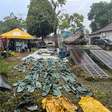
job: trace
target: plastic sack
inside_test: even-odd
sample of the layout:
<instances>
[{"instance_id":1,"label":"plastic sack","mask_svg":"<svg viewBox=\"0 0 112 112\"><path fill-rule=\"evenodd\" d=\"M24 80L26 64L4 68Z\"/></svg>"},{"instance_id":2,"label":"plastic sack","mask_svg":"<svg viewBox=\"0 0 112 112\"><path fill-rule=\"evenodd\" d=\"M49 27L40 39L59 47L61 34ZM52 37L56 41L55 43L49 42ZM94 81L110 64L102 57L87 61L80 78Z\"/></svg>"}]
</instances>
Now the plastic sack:
<instances>
[{"instance_id":1,"label":"plastic sack","mask_svg":"<svg viewBox=\"0 0 112 112\"><path fill-rule=\"evenodd\" d=\"M79 103L79 104L84 112L110 112L107 108L103 106L100 102L93 98L89 96L85 97L81 97L81 99Z\"/></svg>"}]
</instances>

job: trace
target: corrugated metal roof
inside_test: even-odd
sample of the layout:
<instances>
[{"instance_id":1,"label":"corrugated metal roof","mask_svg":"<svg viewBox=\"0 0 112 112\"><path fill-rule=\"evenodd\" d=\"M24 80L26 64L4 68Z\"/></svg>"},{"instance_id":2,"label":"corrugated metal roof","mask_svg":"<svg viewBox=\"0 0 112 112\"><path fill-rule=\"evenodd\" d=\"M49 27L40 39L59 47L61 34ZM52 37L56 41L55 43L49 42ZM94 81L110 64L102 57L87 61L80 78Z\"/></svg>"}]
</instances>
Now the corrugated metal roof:
<instances>
[{"instance_id":1,"label":"corrugated metal roof","mask_svg":"<svg viewBox=\"0 0 112 112\"><path fill-rule=\"evenodd\" d=\"M97 31L92 33L92 35L104 32L112 31L112 23L108 25L101 29Z\"/></svg>"},{"instance_id":2,"label":"corrugated metal roof","mask_svg":"<svg viewBox=\"0 0 112 112\"><path fill-rule=\"evenodd\" d=\"M112 23L108 25L100 30L98 31L101 32L112 31Z\"/></svg>"}]
</instances>

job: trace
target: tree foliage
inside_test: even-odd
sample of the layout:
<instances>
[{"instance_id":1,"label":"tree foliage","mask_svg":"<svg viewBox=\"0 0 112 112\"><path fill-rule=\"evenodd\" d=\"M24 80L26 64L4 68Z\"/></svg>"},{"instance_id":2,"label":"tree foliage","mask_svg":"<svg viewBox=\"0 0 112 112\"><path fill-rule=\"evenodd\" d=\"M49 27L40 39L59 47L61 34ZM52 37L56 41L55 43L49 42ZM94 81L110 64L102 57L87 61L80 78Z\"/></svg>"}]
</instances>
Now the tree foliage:
<instances>
[{"instance_id":1,"label":"tree foliage","mask_svg":"<svg viewBox=\"0 0 112 112\"><path fill-rule=\"evenodd\" d=\"M65 6L66 0L50 0L53 8L56 13L57 8L62 7L64 4ZM58 15L60 11L58 11L57 13Z\"/></svg>"},{"instance_id":2,"label":"tree foliage","mask_svg":"<svg viewBox=\"0 0 112 112\"><path fill-rule=\"evenodd\" d=\"M53 8L57 16L58 20L58 27L63 30L66 29L71 29L69 30L74 31L78 28L82 26L83 18L83 16L77 13L71 14L73 15L65 14L61 14L61 10L58 9L67 3L65 2L68 0L50 0Z\"/></svg>"},{"instance_id":3,"label":"tree foliage","mask_svg":"<svg viewBox=\"0 0 112 112\"><path fill-rule=\"evenodd\" d=\"M110 3L104 2L100 2L98 3L94 3L91 7L91 9L88 15L88 19L91 21L91 25L90 25L92 29L92 31L95 31L103 27L112 22L112 2Z\"/></svg>"},{"instance_id":4,"label":"tree foliage","mask_svg":"<svg viewBox=\"0 0 112 112\"><path fill-rule=\"evenodd\" d=\"M59 15L61 14L61 10L59 10L61 6L62 7L64 4L65 6L66 0L49 0L52 6L57 18L56 17L56 22L57 24L54 32L56 35L59 24Z\"/></svg>"},{"instance_id":5,"label":"tree foliage","mask_svg":"<svg viewBox=\"0 0 112 112\"><path fill-rule=\"evenodd\" d=\"M33 35L45 37L47 35L51 33L56 29L57 21L56 15L49 1L47 0L31 0L28 13L27 18L27 28L29 33Z\"/></svg>"},{"instance_id":6,"label":"tree foliage","mask_svg":"<svg viewBox=\"0 0 112 112\"><path fill-rule=\"evenodd\" d=\"M13 16L11 12L10 16L5 17L2 22L1 20L0 23L0 34L3 33L4 33L11 30L15 28L26 28L26 22L25 21L21 19L16 17L16 15L15 17L13 13Z\"/></svg>"},{"instance_id":7,"label":"tree foliage","mask_svg":"<svg viewBox=\"0 0 112 112\"><path fill-rule=\"evenodd\" d=\"M71 15L67 14L64 14L59 17L60 23L59 21L59 25L60 29L65 30L63 29L68 29L72 31L73 32L77 29L81 27L82 25L83 27L83 21L84 17L81 15L77 13L75 13Z\"/></svg>"}]
</instances>

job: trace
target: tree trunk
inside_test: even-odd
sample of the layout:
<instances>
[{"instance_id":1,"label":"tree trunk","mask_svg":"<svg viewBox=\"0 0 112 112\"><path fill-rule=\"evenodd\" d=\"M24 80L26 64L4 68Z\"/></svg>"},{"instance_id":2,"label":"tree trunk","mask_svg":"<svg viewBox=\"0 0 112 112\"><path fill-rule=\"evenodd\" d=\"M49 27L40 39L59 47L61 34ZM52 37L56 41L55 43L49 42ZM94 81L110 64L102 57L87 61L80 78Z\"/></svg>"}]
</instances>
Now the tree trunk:
<instances>
[{"instance_id":1,"label":"tree trunk","mask_svg":"<svg viewBox=\"0 0 112 112\"><path fill-rule=\"evenodd\" d=\"M54 38L55 41L55 46L57 49L58 45L58 37L57 33L55 34L54 35L55 40Z\"/></svg>"},{"instance_id":2,"label":"tree trunk","mask_svg":"<svg viewBox=\"0 0 112 112\"><path fill-rule=\"evenodd\" d=\"M42 36L42 42L44 42L44 36Z\"/></svg>"}]
</instances>

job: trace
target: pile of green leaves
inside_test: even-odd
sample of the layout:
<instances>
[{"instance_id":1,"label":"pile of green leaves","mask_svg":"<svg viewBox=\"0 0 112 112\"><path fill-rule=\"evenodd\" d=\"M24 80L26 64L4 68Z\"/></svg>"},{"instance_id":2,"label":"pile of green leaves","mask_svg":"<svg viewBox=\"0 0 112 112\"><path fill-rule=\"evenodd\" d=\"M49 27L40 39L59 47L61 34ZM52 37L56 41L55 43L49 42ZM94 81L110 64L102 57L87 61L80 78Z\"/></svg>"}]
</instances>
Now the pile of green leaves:
<instances>
[{"instance_id":1,"label":"pile of green leaves","mask_svg":"<svg viewBox=\"0 0 112 112\"><path fill-rule=\"evenodd\" d=\"M17 92L31 92L31 93L35 91L40 91L42 96L47 96L48 94L57 96L61 96L63 90L67 92L67 93L71 92L75 94L77 97L89 95L92 95L90 91L85 87L76 81L76 77L75 76L71 71L67 63L65 63L61 60L60 59L56 60L52 59L40 59L36 61L32 61L32 57L31 59L30 66L32 63L32 67L30 72L29 73L25 72L27 73L25 79L19 81L15 84ZM22 67L21 70L23 67L23 65L26 66L26 64L19 65ZM28 65L29 63L30 58L28 61Z\"/></svg>"}]
</instances>

